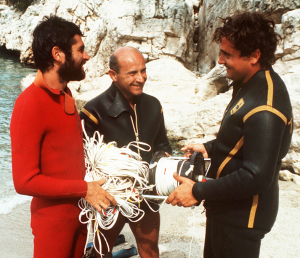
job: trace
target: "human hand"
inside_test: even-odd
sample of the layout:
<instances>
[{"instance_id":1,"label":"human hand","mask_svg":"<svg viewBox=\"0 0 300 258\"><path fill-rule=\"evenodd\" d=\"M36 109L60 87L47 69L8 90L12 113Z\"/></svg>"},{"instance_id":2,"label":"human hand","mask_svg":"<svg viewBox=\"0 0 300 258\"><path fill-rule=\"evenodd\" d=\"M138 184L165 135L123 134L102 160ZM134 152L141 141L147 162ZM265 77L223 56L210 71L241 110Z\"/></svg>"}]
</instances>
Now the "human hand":
<instances>
[{"instance_id":1,"label":"human hand","mask_svg":"<svg viewBox=\"0 0 300 258\"><path fill-rule=\"evenodd\" d=\"M111 203L116 206L117 202L113 196L112 196L104 190L101 186L105 183L106 179L102 178L104 179L98 180L100 181L87 182L88 187L86 197L85 195L85 200L91 205L96 208L99 213L103 210L101 209L107 209L111 204Z\"/></svg>"},{"instance_id":2,"label":"human hand","mask_svg":"<svg viewBox=\"0 0 300 258\"><path fill-rule=\"evenodd\" d=\"M187 145L182 148L181 147L181 151L186 151L186 152L183 156L183 157L187 157L191 156L194 152L198 152L202 153L202 154L204 158L208 158L208 154L204 145L205 144L189 144L191 145Z\"/></svg>"},{"instance_id":3,"label":"human hand","mask_svg":"<svg viewBox=\"0 0 300 258\"><path fill-rule=\"evenodd\" d=\"M198 202L194 197L192 194L192 189L195 183L195 182L187 178L179 176L176 172L173 175L174 179L181 183L169 196L166 201L167 204L172 204L173 206L177 205L178 206L190 207Z\"/></svg>"}]
</instances>

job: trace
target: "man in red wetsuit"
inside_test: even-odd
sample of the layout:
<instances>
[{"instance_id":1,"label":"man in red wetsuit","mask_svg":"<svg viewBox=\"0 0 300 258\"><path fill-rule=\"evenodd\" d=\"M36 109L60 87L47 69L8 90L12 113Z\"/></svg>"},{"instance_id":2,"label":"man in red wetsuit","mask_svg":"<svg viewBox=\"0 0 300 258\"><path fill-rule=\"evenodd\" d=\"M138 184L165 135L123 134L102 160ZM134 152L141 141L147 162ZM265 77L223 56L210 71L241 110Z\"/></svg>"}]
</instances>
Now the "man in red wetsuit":
<instances>
[{"instance_id":1,"label":"man in red wetsuit","mask_svg":"<svg viewBox=\"0 0 300 258\"><path fill-rule=\"evenodd\" d=\"M33 83L16 100L11 120L12 171L15 188L18 193L33 196L31 204L31 225L34 238L34 258L68 258L72 257L81 258L83 254L86 238L86 225L79 223L79 212L78 201L82 196L99 211L107 208L112 203L116 205L115 199L100 187L106 180L88 183L84 181L85 169L81 124L71 93L67 86L68 81L79 81L86 77L82 66L90 59L85 51L81 32L77 25L55 16L51 16L42 21L33 32L33 42L32 47L36 66L39 70Z\"/></svg>"}]
</instances>

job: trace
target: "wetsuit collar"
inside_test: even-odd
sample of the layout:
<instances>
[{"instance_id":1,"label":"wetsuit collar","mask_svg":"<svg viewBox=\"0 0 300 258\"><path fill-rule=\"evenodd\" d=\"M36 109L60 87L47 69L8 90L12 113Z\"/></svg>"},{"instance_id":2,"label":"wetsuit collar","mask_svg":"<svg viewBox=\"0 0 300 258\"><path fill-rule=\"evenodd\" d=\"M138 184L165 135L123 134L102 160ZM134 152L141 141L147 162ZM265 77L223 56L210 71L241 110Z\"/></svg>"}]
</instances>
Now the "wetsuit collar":
<instances>
[{"instance_id":1,"label":"wetsuit collar","mask_svg":"<svg viewBox=\"0 0 300 258\"><path fill-rule=\"evenodd\" d=\"M72 95L70 90L67 86L66 89L66 91L67 92L56 89L50 88L44 80L42 72L39 70L38 69L37 75L34 81L35 86L46 89L47 90L56 95L60 95L63 94L64 96L64 107L65 113L69 114L70 115L74 114L76 109L75 108L75 101L72 97Z\"/></svg>"},{"instance_id":2,"label":"wetsuit collar","mask_svg":"<svg viewBox=\"0 0 300 258\"><path fill-rule=\"evenodd\" d=\"M252 81L258 78L259 77L264 77L265 71L268 70L271 72L273 72L273 68L271 66L265 69L262 69L258 71L244 84L243 84L239 81L234 81L229 85L229 89L232 85L233 87L233 92L232 96L234 97L240 89L241 88L247 87L247 85L252 85Z\"/></svg>"},{"instance_id":3,"label":"wetsuit collar","mask_svg":"<svg viewBox=\"0 0 300 258\"><path fill-rule=\"evenodd\" d=\"M132 111L132 107L131 109L130 105L126 99L116 86L115 86L113 82L109 89L113 94L115 96L114 100L112 104L108 110L108 115L112 117L118 117L121 113L126 111L130 112Z\"/></svg>"}]
</instances>

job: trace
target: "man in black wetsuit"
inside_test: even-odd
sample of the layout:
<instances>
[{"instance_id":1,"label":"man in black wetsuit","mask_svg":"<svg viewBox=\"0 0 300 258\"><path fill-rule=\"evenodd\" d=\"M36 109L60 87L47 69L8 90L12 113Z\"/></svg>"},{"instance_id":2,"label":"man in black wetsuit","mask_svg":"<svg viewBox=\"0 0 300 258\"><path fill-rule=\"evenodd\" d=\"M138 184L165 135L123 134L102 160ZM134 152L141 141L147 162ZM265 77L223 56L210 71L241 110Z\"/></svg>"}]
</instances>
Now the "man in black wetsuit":
<instances>
[{"instance_id":1,"label":"man in black wetsuit","mask_svg":"<svg viewBox=\"0 0 300 258\"><path fill-rule=\"evenodd\" d=\"M266 233L270 231L275 221L278 209L278 200L279 196L278 177L282 159L287 154L291 140L293 127L292 120L292 109L288 93L285 85L281 78L274 72L271 66L275 61L275 52L279 37L274 30L274 21L258 12L237 14L223 20L223 26L216 29L213 40L220 44L221 53L218 64L223 64L227 70L227 77L232 80L233 94L232 99L226 110L216 139L203 144L185 146L182 150L187 151L186 155L191 154L195 151L203 153L204 157L211 157L211 167L207 176L212 179L205 182L196 182L174 175L177 180L182 183L168 198L167 202L175 205L188 207L204 199L207 219L204 257L254 258L259 256L261 240Z\"/></svg>"},{"instance_id":2,"label":"man in black wetsuit","mask_svg":"<svg viewBox=\"0 0 300 258\"><path fill-rule=\"evenodd\" d=\"M104 92L95 98L91 100L85 105L80 114L81 119L84 119L86 132L90 138L97 129L104 138L105 143L116 140L118 147L122 147L132 141L137 141L148 143L151 147L151 152L140 152L143 160L149 162L154 152L161 150L171 154L172 150L167 139L162 109L160 102L154 97L143 93L143 88L147 78L145 62L141 53L136 49L132 47L123 47L116 50L110 58L110 67L109 74L114 83ZM139 222L129 223L131 229L136 239L139 253L142 258L154 258L159 256L158 243L158 239L160 220L159 213L151 211L145 203L141 203L141 207L145 212L145 216ZM110 230L102 232L105 236L111 248L115 242L126 221L125 217L119 215L118 220L114 227Z\"/></svg>"}]
</instances>

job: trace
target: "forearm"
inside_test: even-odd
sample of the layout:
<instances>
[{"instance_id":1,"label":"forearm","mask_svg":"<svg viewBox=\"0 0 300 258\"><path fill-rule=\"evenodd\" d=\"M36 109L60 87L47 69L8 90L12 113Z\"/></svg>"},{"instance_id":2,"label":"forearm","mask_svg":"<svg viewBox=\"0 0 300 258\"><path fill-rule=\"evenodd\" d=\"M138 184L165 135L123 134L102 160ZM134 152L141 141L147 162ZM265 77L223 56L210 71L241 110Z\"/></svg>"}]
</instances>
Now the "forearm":
<instances>
[{"instance_id":1,"label":"forearm","mask_svg":"<svg viewBox=\"0 0 300 258\"><path fill-rule=\"evenodd\" d=\"M16 191L20 194L28 195L37 197L58 198L62 198L85 197L87 189L87 184L84 180L80 180L68 179L66 172L61 174L53 173L53 176L43 174L43 171L40 170L39 157L36 153L39 149L39 145L34 147L33 147L28 150L23 152L19 152L12 150L12 166L13 178Z\"/></svg>"},{"instance_id":2,"label":"forearm","mask_svg":"<svg viewBox=\"0 0 300 258\"><path fill-rule=\"evenodd\" d=\"M215 142L215 138L214 140L209 141L205 143L204 142L204 146L206 150L209 157L211 156L214 146Z\"/></svg>"}]
</instances>

